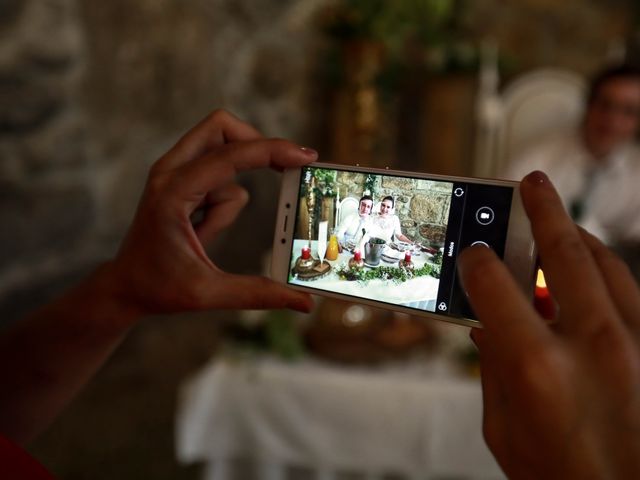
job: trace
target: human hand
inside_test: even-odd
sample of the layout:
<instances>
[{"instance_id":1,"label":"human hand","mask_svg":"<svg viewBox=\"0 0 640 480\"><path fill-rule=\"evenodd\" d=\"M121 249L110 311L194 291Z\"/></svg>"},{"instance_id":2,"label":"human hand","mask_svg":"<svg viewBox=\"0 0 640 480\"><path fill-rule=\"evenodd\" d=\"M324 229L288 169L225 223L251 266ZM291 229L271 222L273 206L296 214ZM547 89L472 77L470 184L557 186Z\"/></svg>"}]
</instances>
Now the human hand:
<instances>
[{"instance_id":1,"label":"human hand","mask_svg":"<svg viewBox=\"0 0 640 480\"><path fill-rule=\"evenodd\" d=\"M290 308L308 312L312 304L310 296L290 289L265 277L237 275L221 271L206 255L204 247L233 222L248 200L248 193L233 180L238 171L264 167L280 169L300 166L315 160L318 153L281 139L266 139L252 127L224 111L215 111L189 132L166 154L153 165L133 223L116 257L105 269L116 297L127 308L141 314L229 308L253 309L268 308ZM204 209L204 219L194 226L189 218L197 209Z\"/></svg>"},{"instance_id":2,"label":"human hand","mask_svg":"<svg viewBox=\"0 0 640 480\"><path fill-rule=\"evenodd\" d=\"M539 316L502 263L491 250L484 247L471 247L461 254L459 263L461 279L474 311L485 327L471 332L480 352L484 408L484 433L488 446L509 478L554 479L623 479L640 478L640 292L626 265L593 236L575 226L563 209L560 199L547 177L535 171L521 182L521 194L538 247L548 286L559 306L557 322L550 326Z\"/></svg>"}]
</instances>

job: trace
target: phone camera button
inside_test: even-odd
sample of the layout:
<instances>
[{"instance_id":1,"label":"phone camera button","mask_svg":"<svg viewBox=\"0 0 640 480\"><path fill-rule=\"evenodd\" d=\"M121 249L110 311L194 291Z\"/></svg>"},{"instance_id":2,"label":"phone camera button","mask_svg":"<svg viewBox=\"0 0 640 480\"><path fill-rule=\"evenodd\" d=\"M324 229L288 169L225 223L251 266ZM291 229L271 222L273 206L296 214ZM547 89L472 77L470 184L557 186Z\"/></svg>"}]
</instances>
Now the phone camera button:
<instances>
[{"instance_id":1,"label":"phone camera button","mask_svg":"<svg viewBox=\"0 0 640 480\"><path fill-rule=\"evenodd\" d=\"M480 245L484 246L485 247L490 248L490 247L486 242L482 241L476 241L472 243L471 246Z\"/></svg>"},{"instance_id":2,"label":"phone camera button","mask_svg":"<svg viewBox=\"0 0 640 480\"><path fill-rule=\"evenodd\" d=\"M454 190L454 194L456 197L460 197L464 194L464 190L461 188L459 187Z\"/></svg>"},{"instance_id":3,"label":"phone camera button","mask_svg":"<svg viewBox=\"0 0 640 480\"><path fill-rule=\"evenodd\" d=\"M488 225L493 222L495 216L494 211L490 208L485 206L478 209L476 213L476 221L482 225Z\"/></svg>"}]
</instances>

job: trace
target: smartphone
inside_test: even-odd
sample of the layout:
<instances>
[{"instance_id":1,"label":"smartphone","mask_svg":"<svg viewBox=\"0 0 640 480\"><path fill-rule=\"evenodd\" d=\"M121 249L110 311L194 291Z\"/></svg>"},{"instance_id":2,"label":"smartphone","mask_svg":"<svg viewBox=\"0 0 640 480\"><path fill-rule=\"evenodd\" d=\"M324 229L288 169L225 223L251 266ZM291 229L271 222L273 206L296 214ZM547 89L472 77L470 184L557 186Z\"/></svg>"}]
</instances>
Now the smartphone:
<instances>
[{"instance_id":1,"label":"smartphone","mask_svg":"<svg viewBox=\"0 0 640 480\"><path fill-rule=\"evenodd\" d=\"M523 291L533 300L537 254L529 223L520 199L518 182L446 176L321 163L315 163L301 168L286 170L283 174L273 246L272 278L293 288L311 293L471 326L480 326L459 283L456 267L457 256L466 247L478 243L494 250L504 262Z\"/></svg>"}]
</instances>

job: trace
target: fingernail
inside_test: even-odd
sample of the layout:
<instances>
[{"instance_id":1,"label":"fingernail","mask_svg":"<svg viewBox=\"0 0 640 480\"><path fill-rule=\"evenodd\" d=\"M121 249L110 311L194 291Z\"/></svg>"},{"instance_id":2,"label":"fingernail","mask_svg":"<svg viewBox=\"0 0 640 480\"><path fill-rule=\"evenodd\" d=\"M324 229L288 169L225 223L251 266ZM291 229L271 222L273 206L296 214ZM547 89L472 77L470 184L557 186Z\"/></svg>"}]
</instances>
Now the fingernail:
<instances>
[{"instance_id":1,"label":"fingernail","mask_svg":"<svg viewBox=\"0 0 640 480\"><path fill-rule=\"evenodd\" d=\"M550 181L547 175L541 171L537 170L528 174L523 180L524 181L533 185L549 185Z\"/></svg>"},{"instance_id":2,"label":"fingernail","mask_svg":"<svg viewBox=\"0 0 640 480\"><path fill-rule=\"evenodd\" d=\"M300 150L307 156L314 159L318 158L319 155L317 151L311 148L305 147L300 147Z\"/></svg>"}]
</instances>

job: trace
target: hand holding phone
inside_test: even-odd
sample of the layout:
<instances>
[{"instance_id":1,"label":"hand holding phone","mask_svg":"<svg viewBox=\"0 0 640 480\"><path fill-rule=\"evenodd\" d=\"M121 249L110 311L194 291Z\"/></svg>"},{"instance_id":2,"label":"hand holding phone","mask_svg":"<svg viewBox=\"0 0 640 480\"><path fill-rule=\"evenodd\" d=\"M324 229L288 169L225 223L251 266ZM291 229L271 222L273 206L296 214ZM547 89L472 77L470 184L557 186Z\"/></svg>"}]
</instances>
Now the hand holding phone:
<instances>
[{"instance_id":1,"label":"hand holding phone","mask_svg":"<svg viewBox=\"0 0 640 480\"><path fill-rule=\"evenodd\" d=\"M536 255L532 235L520 199L517 182L452 177L316 163L302 168L286 170L283 179L274 242L272 273L274 279L299 290L469 325L478 325L461 289L456 271L456 259L462 249L473 244L481 244L491 249L503 259L525 295L532 296ZM337 257L327 260L312 255L326 240L326 225L332 226L336 235L346 248Z\"/></svg>"},{"instance_id":2,"label":"hand holding phone","mask_svg":"<svg viewBox=\"0 0 640 480\"><path fill-rule=\"evenodd\" d=\"M472 336L480 350L484 403L484 433L488 445L508 477L515 478L525 472L532 478L640 478L640 291L627 266L597 239L575 225L566 213L554 188L544 174L535 172L525 178L521 185L522 199L532 227L549 287L559 306L559 315L552 329L537 313L497 256L487 249L471 249L463 253L460 262L461 277L474 309L485 328L473 330Z\"/></svg>"},{"instance_id":3,"label":"hand holding phone","mask_svg":"<svg viewBox=\"0 0 640 480\"><path fill-rule=\"evenodd\" d=\"M245 170L270 167L280 169L300 166L317 158L317 153L284 140L264 138L256 129L227 112L218 109L181 138L177 144L153 165L134 220L116 257L109 265L109 270L116 279L113 283L135 310L146 314L217 308L292 308L305 311L311 308L311 299L263 277L234 274L222 271L206 256L205 247L233 222L248 200L248 194L235 180L236 173ZM196 213L200 220L193 221Z\"/></svg>"}]
</instances>

